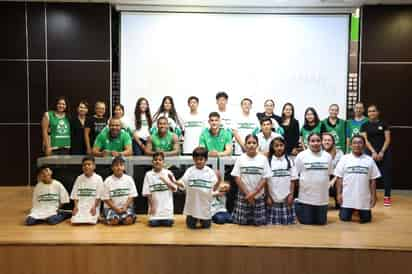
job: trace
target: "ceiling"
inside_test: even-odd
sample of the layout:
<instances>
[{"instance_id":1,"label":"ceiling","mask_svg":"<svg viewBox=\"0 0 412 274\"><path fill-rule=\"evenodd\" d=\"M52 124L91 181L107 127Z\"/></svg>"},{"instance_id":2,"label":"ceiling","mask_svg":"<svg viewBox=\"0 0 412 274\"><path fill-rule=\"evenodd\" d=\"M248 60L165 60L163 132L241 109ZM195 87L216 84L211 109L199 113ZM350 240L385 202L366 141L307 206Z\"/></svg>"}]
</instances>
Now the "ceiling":
<instances>
[{"instance_id":1,"label":"ceiling","mask_svg":"<svg viewBox=\"0 0 412 274\"><path fill-rule=\"evenodd\" d=\"M46 0L46 2L81 2L88 3L109 2L113 4L124 4L158 6L201 6L224 7L357 7L368 4L372 5L381 4L391 5L392 4L412 4L412 0L76 0L72 1L62 0L52 0L50 1ZM36 0L26 0L29 2L40 2Z\"/></svg>"}]
</instances>

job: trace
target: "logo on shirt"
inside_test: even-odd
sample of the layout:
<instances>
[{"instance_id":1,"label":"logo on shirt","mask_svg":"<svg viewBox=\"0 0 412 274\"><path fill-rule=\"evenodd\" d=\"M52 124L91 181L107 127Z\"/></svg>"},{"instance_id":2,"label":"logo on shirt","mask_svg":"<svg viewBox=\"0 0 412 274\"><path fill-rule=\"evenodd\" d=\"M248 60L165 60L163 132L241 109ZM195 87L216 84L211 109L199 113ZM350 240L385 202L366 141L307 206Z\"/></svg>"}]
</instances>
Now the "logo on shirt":
<instances>
[{"instance_id":1,"label":"logo on shirt","mask_svg":"<svg viewBox=\"0 0 412 274\"><path fill-rule=\"evenodd\" d=\"M111 198L120 197L128 196L129 194L129 188L119 188L117 189L111 190L110 192L110 196Z\"/></svg>"},{"instance_id":2,"label":"logo on shirt","mask_svg":"<svg viewBox=\"0 0 412 274\"><path fill-rule=\"evenodd\" d=\"M327 170L329 166L328 163L329 162L310 162L308 163L304 163L304 167L308 170Z\"/></svg>"},{"instance_id":3,"label":"logo on shirt","mask_svg":"<svg viewBox=\"0 0 412 274\"><path fill-rule=\"evenodd\" d=\"M81 188L83 189L78 189L78 196L81 197L95 197L96 195L96 189L86 188Z\"/></svg>"},{"instance_id":4,"label":"logo on shirt","mask_svg":"<svg viewBox=\"0 0 412 274\"><path fill-rule=\"evenodd\" d=\"M346 168L346 172L349 174L368 174L369 172L369 168L366 166L350 166Z\"/></svg>"},{"instance_id":5,"label":"logo on shirt","mask_svg":"<svg viewBox=\"0 0 412 274\"><path fill-rule=\"evenodd\" d=\"M262 167L258 167L251 166L247 167L240 167L240 170L241 174L245 174L262 175L263 173L263 169Z\"/></svg>"},{"instance_id":6,"label":"logo on shirt","mask_svg":"<svg viewBox=\"0 0 412 274\"><path fill-rule=\"evenodd\" d=\"M272 177L286 177L290 176L290 173L288 169L278 169L276 170L272 170Z\"/></svg>"},{"instance_id":7,"label":"logo on shirt","mask_svg":"<svg viewBox=\"0 0 412 274\"><path fill-rule=\"evenodd\" d=\"M151 192L158 192L167 191L169 190L166 184L162 182L160 182L149 186L150 193Z\"/></svg>"},{"instance_id":8,"label":"logo on shirt","mask_svg":"<svg viewBox=\"0 0 412 274\"><path fill-rule=\"evenodd\" d=\"M199 179L194 179L189 181L189 187L200 188L211 189L212 187L212 182L210 181Z\"/></svg>"},{"instance_id":9,"label":"logo on shirt","mask_svg":"<svg viewBox=\"0 0 412 274\"><path fill-rule=\"evenodd\" d=\"M59 201L59 195L54 193L48 193L46 194L42 194L38 196L38 202L46 202L55 201Z\"/></svg>"}]
</instances>

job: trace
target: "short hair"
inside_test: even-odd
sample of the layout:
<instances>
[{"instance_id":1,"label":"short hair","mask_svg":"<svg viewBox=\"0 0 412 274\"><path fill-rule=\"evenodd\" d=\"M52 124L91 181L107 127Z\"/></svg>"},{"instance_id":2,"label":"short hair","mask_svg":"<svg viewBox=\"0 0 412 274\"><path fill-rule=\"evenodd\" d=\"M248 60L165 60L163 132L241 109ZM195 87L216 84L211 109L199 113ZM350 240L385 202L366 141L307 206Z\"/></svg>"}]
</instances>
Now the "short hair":
<instances>
[{"instance_id":1,"label":"short hair","mask_svg":"<svg viewBox=\"0 0 412 274\"><path fill-rule=\"evenodd\" d=\"M43 165L39 167L38 167L36 171L36 174L37 176L40 175L41 172L43 172L43 170L48 169L52 170L51 169L49 165Z\"/></svg>"},{"instance_id":2,"label":"short hair","mask_svg":"<svg viewBox=\"0 0 412 274\"><path fill-rule=\"evenodd\" d=\"M108 124L110 128L110 123L114 120L119 120L117 121L121 122L120 118L111 117L108 121Z\"/></svg>"},{"instance_id":3,"label":"short hair","mask_svg":"<svg viewBox=\"0 0 412 274\"><path fill-rule=\"evenodd\" d=\"M163 152L159 151L156 152L155 151L152 157L152 160L154 160L158 157L162 158L163 161L165 158L165 154Z\"/></svg>"},{"instance_id":4,"label":"short hair","mask_svg":"<svg viewBox=\"0 0 412 274\"><path fill-rule=\"evenodd\" d=\"M125 159L121 156L116 156L112 161L111 167L112 166L113 166L117 164L125 164Z\"/></svg>"},{"instance_id":5,"label":"short hair","mask_svg":"<svg viewBox=\"0 0 412 274\"><path fill-rule=\"evenodd\" d=\"M104 104L102 105L106 106L106 103L104 101L100 100L98 100L97 102L96 100L95 107L99 104Z\"/></svg>"},{"instance_id":6,"label":"short hair","mask_svg":"<svg viewBox=\"0 0 412 274\"><path fill-rule=\"evenodd\" d=\"M339 111L339 105L335 103L334 103L330 105L329 108L330 110L330 108L335 106L335 108L336 106Z\"/></svg>"},{"instance_id":7,"label":"short hair","mask_svg":"<svg viewBox=\"0 0 412 274\"><path fill-rule=\"evenodd\" d=\"M211 112L209 115L209 119L212 119L210 118L215 117L220 118L220 114L217 112Z\"/></svg>"},{"instance_id":8,"label":"short hair","mask_svg":"<svg viewBox=\"0 0 412 274\"><path fill-rule=\"evenodd\" d=\"M243 98L241 101L241 105L242 105L244 101L249 101L251 105L252 103L253 105L253 101L249 98Z\"/></svg>"},{"instance_id":9,"label":"short hair","mask_svg":"<svg viewBox=\"0 0 412 274\"><path fill-rule=\"evenodd\" d=\"M354 135L351 139L351 144L352 142L355 138L360 139L362 140L364 145L366 144L366 140L365 137L359 134Z\"/></svg>"},{"instance_id":10,"label":"short hair","mask_svg":"<svg viewBox=\"0 0 412 274\"><path fill-rule=\"evenodd\" d=\"M114 105L113 108L113 113L114 111L116 108L116 107L120 107L122 110L124 114L124 106L122 104L118 103Z\"/></svg>"},{"instance_id":11,"label":"short hair","mask_svg":"<svg viewBox=\"0 0 412 274\"><path fill-rule=\"evenodd\" d=\"M269 121L271 125L272 123L273 125L273 122L271 118L269 117L264 117L260 120L260 124L263 125L263 123Z\"/></svg>"},{"instance_id":12,"label":"short hair","mask_svg":"<svg viewBox=\"0 0 412 274\"><path fill-rule=\"evenodd\" d=\"M208 157L208 150L206 148L202 147L197 147L193 150L192 155L192 157L195 158L202 157L200 158L205 158L207 161Z\"/></svg>"},{"instance_id":13,"label":"short hair","mask_svg":"<svg viewBox=\"0 0 412 274\"><path fill-rule=\"evenodd\" d=\"M82 164L87 161L93 161L91 162L95 163L95 157L91 155L85 155L87 156L83 157L82 162Z\"/></svg>"},{"instance_id":14,"label":"short hair","mask_svg":"<svg viewBox=\"0 0 412 274\"><path fill-rule=\"evenodd\" d=\"M158 124L160 120L165 120L168 124L168 118L164 116L162 116L157 119L157 124Z\"/></svg>"},{"instance_id":15,"label":"short hair","mask_svg":"<svg viewBox=\"0 0 412 274\"><path fill-rule=\"evenodd\" d=\"M216 96L216 100L218 100L218 99L223 97L224 99L228 100L229 97L227 93L223 91L221 91L217 93Z\"/></svg>"},{"instance_id":16,"label":"short hair","mask_svg":"<svg viewBox=\"0 0 412 274\"><path fill-rule=\"evenodd\" d=\"M188 105L189 104L191 100L195 100L198 104L199 102L199 98L195 96L190 96L187 101Z\"/></svg>"}]
</instances>

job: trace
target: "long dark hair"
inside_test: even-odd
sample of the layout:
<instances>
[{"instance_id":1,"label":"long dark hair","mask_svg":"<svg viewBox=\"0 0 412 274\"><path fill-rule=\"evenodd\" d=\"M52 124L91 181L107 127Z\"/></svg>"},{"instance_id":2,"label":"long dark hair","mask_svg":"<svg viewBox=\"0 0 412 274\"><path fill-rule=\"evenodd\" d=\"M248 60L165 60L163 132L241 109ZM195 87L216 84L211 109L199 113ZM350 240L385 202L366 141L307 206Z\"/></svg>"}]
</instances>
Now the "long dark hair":
<instances>
[{"instance_id":1,"label":"long dark hair","mask_svg":"<svg viewBox=\"0 0 412 274\"><path fill-rule=\"evenodd\" d=\"M271 167L271 163L273 156L274 154L275 156L275 151L273 147L275 142L275 141L279 141L283 143L285 147L284 151L284 155L287 162L287 168L289 171L291 167L291 163L290 160L287 155L286 146L286 140L282 137L275 137L270 143L269 151L268 154L268 158L269 164Z\"/></svg>"},{"instance_id":2,"label":"long dark hair","mask_svg":"<svg viewBox=\"0 0 412 274\"><path fill-rule=\"evenodd\" d=\"M313 107L309 107L305 110L304 117L304 125L302 126L307 127L309 126L309 124L306 118L307 113L310 111L314 114L315 125L317 125L320 121L319 117L316 111Z\"/></svg>"},{"instance_id":3,"label":"long dark hair","mask_svg":"<svg viewBox=\"0 0 412 274\"><path fill-rule=\"evenodd\" d=\"M181 129L183 128L177 116L177 112L176 111L174 102L172 97L170 96L165 96L162 101L160 106L157 112L154 114L153 119L156 120L159 116L161 114L164 112L165 112L164 105L165 101L168 100L170 101L171 105L171 110L167 113L169 114L168 117L174 120Z\"/></svg>"},{"instance_id":4,"label":"long dark hair","mask_svg":"<svg viewBox=\"0 0 412 274\"><path fill-rule=\"evenodd\" d=\"M152 119L150 111L149 103L147 99L143 97L141 97L137 100L136 104L135 109L134 115L135 113L135 126L136 130L137 130L141 129L142 123L141 117L140 104L144 101L146 101L147 107L147 108L144 114L145 114L149 129L152 127Z\"/></svg>"},{"instance_id":5,"label":"long dark hair","mask_svg":"<svg viewBox=\"0 0 412 274\"><path fill-rule=\"evenodd\" d=\"M69 112L69 104L67 98L63 96L60 96L56 98L54 107L56 112L57 110L57 105L61 100L65 102L66 106L65 110L65 114L68 114Z\"/></svg>"},{"instance_id":6,"label":"long dark hair","mask_svg":"<svg viewBox=\"0 0 412 274\"><path fill-rule=\"evenodd\" d=\"M295 112L294 105L291 103L288 102L284 104L282 109L281 118L281 122L283 123L285 119L284 111L287 106L290 106L292 110L292 114L290 118L291 123L294 119Z\"/></svg>"}]
</instances>

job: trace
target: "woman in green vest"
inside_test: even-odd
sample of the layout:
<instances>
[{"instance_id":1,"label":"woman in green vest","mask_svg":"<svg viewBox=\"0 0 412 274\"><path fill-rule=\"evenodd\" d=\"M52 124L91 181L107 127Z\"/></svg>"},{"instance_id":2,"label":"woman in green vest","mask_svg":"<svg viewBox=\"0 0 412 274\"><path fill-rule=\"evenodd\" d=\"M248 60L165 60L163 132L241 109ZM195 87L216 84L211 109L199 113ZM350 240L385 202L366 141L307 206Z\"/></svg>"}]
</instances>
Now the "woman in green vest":
<instances>
[{"instance_id":1,"label":"woman in green vest","mask_svg":"<svg viewBox=\"0 0 412 274\"><path fill-rule=\"evenodd\" d=\"M301 130L300 134L301 138L300 142L301 144L302 150L306 149L308 146L308 139L309 135L313 133L317 133L319 136L321 132L321 121L320 123L319 117L316 111L313 107L309 107L305 110L304 119L304 124Z\"/></svg>"},{"instance_id":2,"label":"woman in green vest","mask_svg":"<svg viewBox=\"0 0 412 274\"><path fill-rule=\"evenodd\" d=\"M56 101L56 109L54 110L45 112L41 121L43 150L46 156L55 154L56 155L69 154L71 143L70 124L67 113L68 107L67 100L63 97L59 97Z\"/></svg>"},{"instance_id":3,"label":"woman in green vest","mask_svg":"<svg viewBox=\"0 0 412 274\"><path fill-rule=\"evenodd\" d=\"M326 132L331 134L335 140L336 148L344 152L346 151L346 121L342 119L338 118L339 110L339 106L336 104L331 104L329 107L329 116L325 119L322 122L322 124L321 133Z\"/></svg>"}]
</instances>

